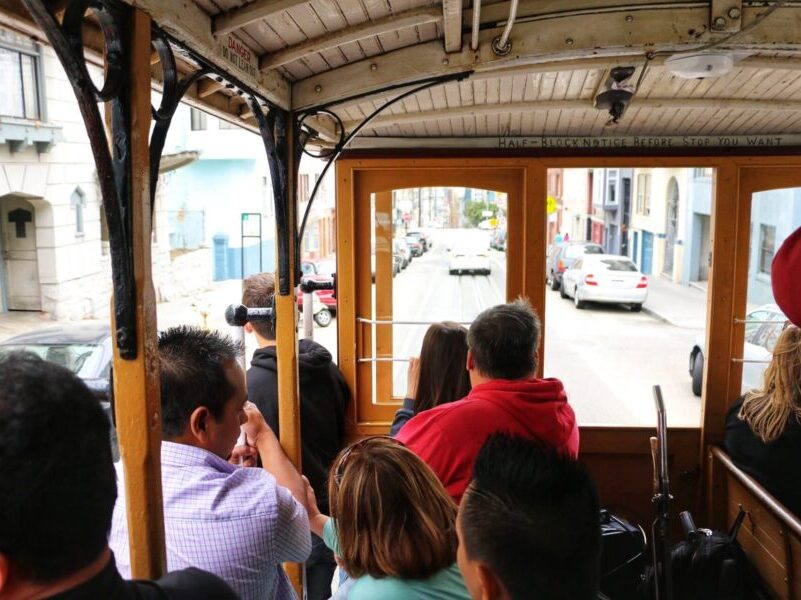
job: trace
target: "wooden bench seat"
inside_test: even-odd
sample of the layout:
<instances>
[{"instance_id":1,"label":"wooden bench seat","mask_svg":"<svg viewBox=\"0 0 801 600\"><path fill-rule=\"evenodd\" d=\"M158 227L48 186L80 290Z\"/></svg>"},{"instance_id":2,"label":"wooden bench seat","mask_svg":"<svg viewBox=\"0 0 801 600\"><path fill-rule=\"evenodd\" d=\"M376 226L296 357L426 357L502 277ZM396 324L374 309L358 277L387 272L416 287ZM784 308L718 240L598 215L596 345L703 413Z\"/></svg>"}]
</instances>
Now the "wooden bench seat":
<instances>
[{"instance_id":1,"label":"wooden bench seat","mask_svg":"<svg viewBox=\"0 0 801 600\"><path fill-rule=\"evenodd\" d=\"M747 513L737 539L758 573L766 590L776 599L801 600L801 521L772 496L757 482L734 464L731 458L719 447L711 447L708 457L708 514L714 518L714 527L727 531L732 525L742 507Z\"/></svg>"}]
</instances>

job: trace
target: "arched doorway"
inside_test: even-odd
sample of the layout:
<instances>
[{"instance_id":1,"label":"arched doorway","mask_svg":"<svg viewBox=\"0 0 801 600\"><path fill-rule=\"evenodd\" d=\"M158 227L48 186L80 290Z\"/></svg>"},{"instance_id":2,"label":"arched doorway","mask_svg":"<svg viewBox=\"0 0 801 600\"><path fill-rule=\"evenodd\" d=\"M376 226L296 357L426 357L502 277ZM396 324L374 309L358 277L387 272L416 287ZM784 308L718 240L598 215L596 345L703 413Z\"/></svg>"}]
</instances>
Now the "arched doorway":
<instances>
[{"instance_id":1,"label":"arched doorway","mask_svg":"<svg viewBox=\"0 0 801 600\"><path fill-rule=\"evenodd\" d=\"M2 279L0 285L3 289L4 308L8 310L41 310L41 298L35 224L35 209L31 203L19 196L13 195L0 196L0 218L3 222L0 226L0 250L2 250Z\"/></svg>"},{"instance_id":2,"label":"arched doorway","mask_svg":"<svg viewBox=\"0 0 801 600\"><path fill-rule=\"evenodd\" d=\"M679 202L679 191L678 184L674 176L668 182L666 210L665 239L665 246L663 266L663 274L673 276L675 246L678 232Z\"/></svg>"}]
</instances>

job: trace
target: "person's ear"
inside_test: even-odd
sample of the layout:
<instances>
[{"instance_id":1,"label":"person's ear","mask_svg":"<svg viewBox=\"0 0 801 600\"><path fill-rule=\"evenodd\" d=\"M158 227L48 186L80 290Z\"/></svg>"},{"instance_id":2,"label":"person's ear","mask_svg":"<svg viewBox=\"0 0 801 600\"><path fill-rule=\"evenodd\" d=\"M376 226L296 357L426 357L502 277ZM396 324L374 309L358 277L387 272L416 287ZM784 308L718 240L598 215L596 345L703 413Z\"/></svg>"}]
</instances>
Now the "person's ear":
<instances>
[{"instance_id":1,"label":"person's ear","mask_svg":"<svg viewBox=\"0 0 801 600\"><path fill-rule=\"evenodd\" d=\"M0 553L0 596L7 587L10 576L10 567L8 559L4 554Z\"/></svg>"},{"instance_id":2,"label":"person's ear","mask_svg":"<svg viewBox=\"0 0 801 600\"><path fill-rule=\"evenodd\" d=\"M212 424L212 416L208 408L204 406L200 406L192 412L189 419L188 432L198 441L202 443L209 439L210 431Z\"/></svg>"},{"instance_id":3,"label":"person's ear","mask_svg":"<svg viewBox=\"0 0 801 600\"><path fill-rule=\"evenodd\" d=\"M493 571L487 566L483 564L477 564L476 569L481 590L481 600L507 600L507 595L504 587Z\"/></svg>"},{"instance_id":4,"label":"person's ear","mask_svg":"<svg viewBox=\"0 0 801 600\"><path fill-rule=\"evenodd\" d=\"M244 331L247 333L251 334L254 332L252 324L250 322L246 322L243 327Z\"/></svg>"},{"instance_id":5,"label":"person's ear","mask_svg":"<svg viewBox=\"0 0 801 600\"><path fill-rule=\"evenodd\" d=\"M466 361L466 371L470 371L474 370L474 359L473 355L472 350L468 349Z\"/></svg>"}]
</instances>

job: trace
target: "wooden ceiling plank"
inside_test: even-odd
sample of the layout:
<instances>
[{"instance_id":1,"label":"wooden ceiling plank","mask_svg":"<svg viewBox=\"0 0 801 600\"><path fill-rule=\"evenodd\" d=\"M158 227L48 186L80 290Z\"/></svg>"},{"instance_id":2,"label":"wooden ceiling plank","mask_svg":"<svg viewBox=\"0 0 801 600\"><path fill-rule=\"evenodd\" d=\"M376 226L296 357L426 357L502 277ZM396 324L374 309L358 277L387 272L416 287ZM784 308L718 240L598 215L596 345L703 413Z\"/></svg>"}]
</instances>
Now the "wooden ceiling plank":
<instances>
[{"instance_id":1,"label":"wooden ceiling plank","mask_svg":"<svg viewBox=\"0 0 801 600\"><path fill-rule=\"evenodd\" d=\"M166 2L162 0L123 0L128 4L146 11L159 26L213 65L223 73L235 78L269 101L283 108L290 108L290 93L288 81L276 72L261 73L257 70L252 72L249 63L241 67L231 62L227 45L231 41L238 43L242 54L256 54L236 37L217 39L212 32L212 18L193 2Z\"/></svg>"},{"instance_id":2,"label":"wooden ceiling plank","mask_svg":"<svg viewBox=\"0 0 801 600\"><path fill-rule=\"evenodd\" d=\"M482 103L479 97L479 104L442 110L425 109L415 112L379 115L371 123L369 127L386 126L390 124L400 125L460 116L465 117L475 117L519 112L546 113L563 110L589 110L593 107L583 100L554 100L548 101L494 104ZM675 98L652 98L639 100L630 108L652 108L660 111L671 128L684 130L685 120L697 118L695 111L703 110L728 109L740 111L775 112L792 112L801 110L801 101L768 101L722 98L711 99ZM344 126L349 131L359 123L349 120ZM426 105L432 105L429 100Z\"/></svg>"},{"instance_id":3,"label":"wooden ceiling plank","mask_svg":"<svg viewBox=\"0 0 801 600\"><path fill-rule=\"evenodd\" d=\"M437 8L422 8L410 10L404 13L346 27L286 48L276 52L266 54L260 57L259 62L261 70L273 69L295 61L306 56L397 30L404 29L438 21L442 19L442 13Z\"/></svg>"},{"instance_id":4,"label":"wooden ceiling plank","mask_svg":"<svg viewBox=\"0 0 801 600\"><path fill-rule=\"evenodd\" d=\"M197 85L197 96L202 99L207 97L223 89L225 86L224 82L209 78L202 78Z\"/></svg>"},{"instance_id":5,"label":"wooden ceiling plank","mask_svg":"<svg viewBox=\"0 0 801 600\"><path fill-rule=\"evenodd\" d=\"M446 53L460 52L462 48L462 0L442 0L442 10L444 37L444 49Z\"/></svg>"},{"instance_id":6,"label":"wooden ceiling plank","mask_svg":"<svg viewBox=\"0 0 801 600\"><path fill-rule=\"evenodd\" d=\"M214 17L212 27L212 34L217 36L229 33L250 24L267 18L296 6L306 3L310 0L257 0L223 12Z\"/></svg>"},{"instance_id":7,"label":"wooden ceiling plank","mask_svg":"<svg viewBox=\"0 0 801 600\"><path fill-rule=\"evenodd\" d=\"M637 11L637 28L629 27L621 17L624 7L617 12L575 16L555 16L549 20L517 23L512 33L513 52L507 56L497 56L492 52L490 41L498 33L496 28L481 31L479 51L473 52L464 47L460 53L446 53L440 42L435 41L397 50L298 82L293 92L293 101L298 109L318 104L332 102L364 93L372 93L387 86L416 81L426 78L469 71L475 72L547 62L598 57L600 52L606 56L607 64L640 61L646 51L688 51L698 47L702 41L688 32L703 30L708 20L708 9L702 6L681 9L649 6ZM752 51L778 45L788 51L801 51L801 43L796 33L801 26L801 7L787 6L780 8L783 18L773 20L773 27L757 27L739 36L730 46L738 49ZM745 22L752 21L759 8L748 6L743 8ZM664 22L672 22L670 29L664 26Z\"/></svg>"}]
</instances>

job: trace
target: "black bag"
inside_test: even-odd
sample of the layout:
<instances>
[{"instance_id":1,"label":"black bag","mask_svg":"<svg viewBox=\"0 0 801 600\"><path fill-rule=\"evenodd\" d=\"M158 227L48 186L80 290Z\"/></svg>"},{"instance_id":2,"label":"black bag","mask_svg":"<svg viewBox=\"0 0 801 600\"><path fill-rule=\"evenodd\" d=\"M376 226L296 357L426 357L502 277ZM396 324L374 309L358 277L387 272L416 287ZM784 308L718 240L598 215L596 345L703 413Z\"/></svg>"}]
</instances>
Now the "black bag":
<instances>
[{"instance_id":1,"label":"black bag","mask_svg":"<svg viewBox=\"0 0 801 600\"><path fill-rule=\"evenodd\" d=\"M646 540L645 532L638 526L633 525L605 510L601 510L600 515L602 543L601 558L601 593L610 600L625 600L636 597L638 588L641 583L645 560Z\"/></svg>"},{"instance_id":2,"label":"black bag","mask_svg":"<svg viewBox=\"0 0 801 600\"><path fill-rule=\"evenodd\" d=\"M675 545L671 552L671 562L674 600L754 600L758 599L756 580L751 566L736 538L745 513L742 509L729 533L695 528L689 513L682 513L681 517L687 535L687 539ZM645 598L654 598L654 585L653 570L649 568L646 572L644 586Z\"/></svg>"}]
</instances>

